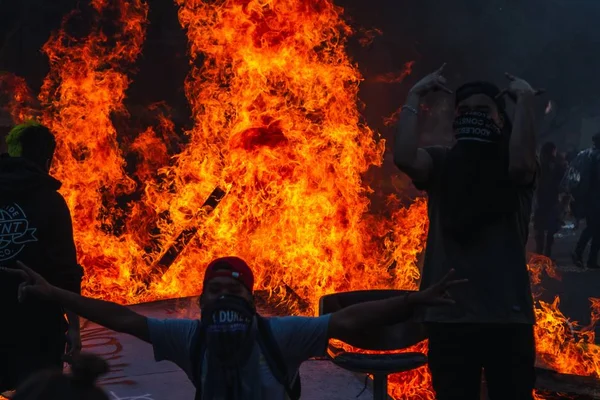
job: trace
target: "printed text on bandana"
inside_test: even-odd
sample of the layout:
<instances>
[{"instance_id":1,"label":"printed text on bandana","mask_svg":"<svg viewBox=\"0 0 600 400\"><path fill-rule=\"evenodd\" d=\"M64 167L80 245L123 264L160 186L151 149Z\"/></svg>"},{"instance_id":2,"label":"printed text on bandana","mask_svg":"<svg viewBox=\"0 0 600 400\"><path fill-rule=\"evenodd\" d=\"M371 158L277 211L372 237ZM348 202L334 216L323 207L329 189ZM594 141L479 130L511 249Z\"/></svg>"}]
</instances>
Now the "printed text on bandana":
<instances>
[{"instance_id":1,"label":"printed text on bandana","mask_svg":"<svg viewBox=\"0 0 600 400\"><path fill-rule=\"evenodd\" d=\"M219 310L214 312L212 316L213 322L208 329L212 332L228 332L245 331L247 328L250 321L247 317L241 316L238 312L230 310Z\"/></svg>"},{"instance_id":2,"label":"printed text on bandana","mask_svg":"<svg viewBox=\"0 0 600 400\"><path fill-rule=\"evenodd\" d=\"M457 140L474 140L488 142L498 142L501 137L501 130L491 118L487 114L479 112L468 112L458 116L455 120L453 125L455 134Z\"/></svg>"}]
</instances>

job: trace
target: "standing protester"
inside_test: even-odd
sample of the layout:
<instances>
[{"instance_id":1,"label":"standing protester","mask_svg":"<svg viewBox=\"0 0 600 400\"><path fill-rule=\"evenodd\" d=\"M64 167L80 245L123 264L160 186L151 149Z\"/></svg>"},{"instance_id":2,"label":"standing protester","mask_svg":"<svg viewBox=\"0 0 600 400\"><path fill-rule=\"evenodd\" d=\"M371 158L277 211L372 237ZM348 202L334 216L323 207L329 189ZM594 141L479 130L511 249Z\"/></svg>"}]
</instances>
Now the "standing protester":
<instances>
[{"instance_id":1,"label":"standing protester","mask_svg":"<svg viewBox=\"0 0 600 400\"><path fill-rule=\"evenodd\" d=\"M537 186L534 219L534 223L536 246L536 253L550 257L554 240L554 236L560 229L562 222L562 205L560 201L560 185L566 170L565 164L558 159L556 145L551 142L547 142L542 147L540 153L540 175Z\"/></svg>"},{"instance_id":2,"label":"standing protester","mask_svg":"<svg viewBox=\"0 0 600 400\"><path fill-rule=\"evenodd\" d=\"M586 221L586 226L579 239L573 254L573 260L578 266L583 267L583 252L588 243L591 239L591 247L587 263L587 268L596 269L600 268L598 264L598 255L600 252L600 132L592 137L593 147L583 152L577 157L579 161L577 164L579 169L576 174L579 178L577 186L574 189L574 196Z\"/></svg>"},{"instance_id":3,"label":"standing protester","mask_svg":"<svg viewBox=\"0 0 600 400\"><path fill-rule=\"evenodd\" d=\"M325 355L328 339L335 338L351 343L373 329L398 323L407 318L416 305L436 306L454 303L446 294L447 289L462 281L450 281L448 275L437 284L430 286L427 290L384 300L367 302L350 306L332 314L316 318L300 317L263 318L256 313L253 295L254 279L252 271L244 261L236 257L226 257L212 261L206 269L200 302L201 320L177 319L160 320L143 316L126 307L113 303L84 297L51 285L37 273L21 264L21 270L2 269L6 274L19 276L24 281L18 298L26 304L30 298L56 302L90 320L113 330L130 334L153 345L155 360L171 360L184 370L197 389L196 399L211 400L269 400L298 399L300 391L298 370L301 363L311 357Z\"/></svg>"},{"instance_id":4,"label":"standing protester","mask_svg":"<svg viewBox=\"0 0 600 400\"><path fill-rule=\"evenodd\" d=\"M48 174L56 145L54 137L46 127L32 122L14 128L7 137L8 155L3 155L0 161L0 266L15 266L17 259L22 260L53 284L75 293L80 293L82 270L77 262L70 214L64 199L57 191L62 184ZM62 368L66 343L71 356L81 348L78 316L67 311L69 324L64 318L65 311L59 303L36 300L26 304L19 304L16 298L20 280L6 276L0 282L0 301L3 326L0 332L0 392L13 389L34 372L48 368Z\"/></svg>"},{"instance_id":5,"label":"standing protester","mask_svg":"<svg viewBox=\"0 0 600 400\"><path fill-rule=\"evenodd\" d=\"M513 127L505 113L505 103L497 87L487 82L466 83L456 91L456 116L453 124L456 141L452 147L418 147L418 110L422 98L430 92L440 90L451 93L442 74L443 67L420 81L411 89L402 110L394 147L394 163L411 178L417 187L426 191L429 197L428 212L430 223L421 285L421 289L428 288L451 268L456 269L457 275L470 281L463 291L452 293L455 305L426 310L424 317L429 333L429 366L438 400L479 400L482 368L485 374L490 398L494 400L531 400L535 378L534 312L525 252L537 166L534 123L534 96L536 92L526 81L507 74L510 83L507 93L517 101Z\"/></svg>"}]
</instances>

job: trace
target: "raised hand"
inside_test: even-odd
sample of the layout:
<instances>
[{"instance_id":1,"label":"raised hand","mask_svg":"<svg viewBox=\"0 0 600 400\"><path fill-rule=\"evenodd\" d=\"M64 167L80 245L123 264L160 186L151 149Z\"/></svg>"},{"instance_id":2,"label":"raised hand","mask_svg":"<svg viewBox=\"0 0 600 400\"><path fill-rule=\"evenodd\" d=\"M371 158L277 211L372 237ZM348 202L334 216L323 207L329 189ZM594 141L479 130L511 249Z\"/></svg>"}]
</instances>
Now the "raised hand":
<instances>
[{"instance_id":1,"label":"raised hand","mask_svg":"<svg viewBox=\"0 0 600 400\"><path fill-rule=\"evenodd\" d=\"M419 96L423 96L433 91L437 91L441 90L447 93L451 94L453 92L445 86L447 82L446 78L441 75L447 63L444 63L439 69L423 78L418 82L414 85L410 92L417 94Z\"/></svg>"},{"instance_id":2,"label":"raised hand","mask_svg":"<svg viewBox=\"0 0 600 400\"><path fill-rule=\"evenodd\" d=\"M417 305L426 305L431 306L450 305L455 304L454 300L447 294L447 289L454 286L467 283L468 279L452 280L451 279L455 271L451 270L441 281L424 290L417 292L411 294L409 298L411 303Z\"/></svg>"},{"instance_id":3,"label":"raised hand","mask_svg":"<svg viewBox=\"0 0 600 400\"><path fill-rule=\"evenodd\" d=\"M496 97L500 97L506 94L508 94L511 98L515 99L521 96L529 94L534 95L540 95L546 91L543 89L535 89L527 82L523 79L517 77L509 73L505 73L506 78L509 79L509 87L505 89Z\"/></svg>"},{"instance_id":4,"label":"raised hand","mask_svg":"<svg viewBox=\"0 0 600 400\"><path fill-rule=\"evenodd\" d=\"M52 287L44 278L21 262L17 260L18 268L16 269L0 267L0 273L3 273L19 277L23 280L18 289L18 298L19 302L25 301L28 296L36 297L42 299L48 299L51 297Z\"/></svg>"}]
</instances>

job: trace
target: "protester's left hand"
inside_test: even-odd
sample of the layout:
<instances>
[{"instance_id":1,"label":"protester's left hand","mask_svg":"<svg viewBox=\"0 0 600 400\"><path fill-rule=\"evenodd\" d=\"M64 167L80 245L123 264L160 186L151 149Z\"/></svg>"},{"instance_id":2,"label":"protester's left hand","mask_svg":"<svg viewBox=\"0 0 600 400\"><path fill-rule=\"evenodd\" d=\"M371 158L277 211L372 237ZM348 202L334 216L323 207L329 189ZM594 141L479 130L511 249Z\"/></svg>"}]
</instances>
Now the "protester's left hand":
<instances>
[{"instance_id":1,"label":"protester's left hand","mask_svg":"<svg viewBox=\"0 0 600 400\"><path fill-rule=\"evenodd\" d=\"M64 359L65 362L71 363L72 359L78 355L81 351L82 347L80 332L80 327L77 325L70 325L68 330L66 340L67 338L67 350Z\"/></svg>"},{"instance_id":2,"label":"protester's left hand","mask_svg":"<svg viewBox=\"0 0 600 400\"><path fill-rule=\"evenodd\" d=\"M415 305L442 306L440 305L451 305L455 304L454 300L448 294L447 289L454 286L467 283L468 279L452 280L451 279L455 271L451 270L441 281L424 290L413 293L409 296L409 302Z\"/></svg>"},{"instance_id":3,"label":"protester's left hand","mask_svg":"<svg viewBox=\"0 0 600 400\"><path fill-rule=\"evenodd\" d=\"M518 98L524 95L537 95L541 94L546 91L542 89L534 89L528 82L509 73L505 73L506 78L510 80L508 88L503 90L498 96L499 98L505 94L509 94L513 98Z\"/></svg>"}]
</instances>

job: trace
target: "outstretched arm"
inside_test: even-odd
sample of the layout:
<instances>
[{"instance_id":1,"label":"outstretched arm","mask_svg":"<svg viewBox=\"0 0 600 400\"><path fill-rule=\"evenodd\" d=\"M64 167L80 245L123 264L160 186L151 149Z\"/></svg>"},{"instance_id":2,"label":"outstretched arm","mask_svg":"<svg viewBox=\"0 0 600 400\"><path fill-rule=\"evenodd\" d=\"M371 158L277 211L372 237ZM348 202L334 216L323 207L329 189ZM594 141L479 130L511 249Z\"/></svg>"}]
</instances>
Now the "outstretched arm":
<instances>
[{"instance_id":1,"label":"outstretched arm","mask_svg":"<svg viewBox=\"0 0 600 400\"><path fill-rule=\"evenodd\" d=\"M54 301L76 314L98 324L115 331L130 334L146 342L151 343L146 317L135 312L124 306L115 303L84 297L72 292L51 285L41 276L23 264L18 262L20 269L12 269L2 268L1 272L20 276L23 280L19 287L19 301L24 302L30 296L50 301Z\"/></svg>"},{"instance_id":2,"label":"outstretched arm","mask_svg":"<svg viewBox=\"0 0 600 400\"><path fill-rule=\"evenodd\" d=\"M395 165L410 177L414 182L426 182L429 178L433 163L430 155L423 149L418 148L418 118L417 113L419 109L421 98L429 92L435 90L443 90L450 93L452 92L445 87L446 79L441 75L445 64L441 68L419 81L410 91L404 106L401 111L401 117L398 123L393 152Z\"/></svg>"},{"instance_id":3,"label":"outstretched arm","mask_svg":"<svg viewBox=\"0 0 600 400\"><path fill-rule=\"evenodd\" d=\"M413 309L417 306L436 306L454 304L453 300L447 296L447 289L453 286L468 282L464 280L450 280L453 272L452 270L443 280L425 290L382 300L371 301L353 305L331 314L328 333L328 337L342 340L348 342L361 333L370 328L393 325L407 319L411 314Z\"/></svg>"}]
</instances>

